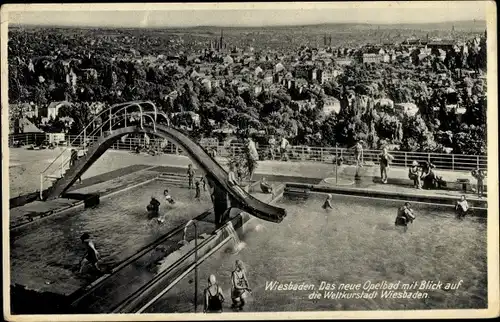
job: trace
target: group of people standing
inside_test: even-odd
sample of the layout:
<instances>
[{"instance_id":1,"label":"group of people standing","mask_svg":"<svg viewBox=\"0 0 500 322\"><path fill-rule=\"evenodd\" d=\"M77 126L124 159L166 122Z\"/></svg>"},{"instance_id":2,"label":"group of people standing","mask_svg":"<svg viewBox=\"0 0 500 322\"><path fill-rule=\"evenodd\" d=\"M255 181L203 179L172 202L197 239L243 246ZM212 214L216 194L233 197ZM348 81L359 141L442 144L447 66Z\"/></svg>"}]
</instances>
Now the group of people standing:
<instances>
[{"instance_id":1,"label":"group of people standing","mask_svg":"<svg viewBox=\"0 0 500 322\"><path fill-rule=\"evenodd\" d=\"M242 260L236 260L235 267L231 274L231 295L232 303L231 308L241 310L246 303L246 299L251 293L251 291L244 266ZM215 275L209 275L208 286L204 292L204 313L221 313L223 310L223 304L225 300L222 289L218 284Z\"/></svg>"},{"instance_id":2,"label":"group of people standing","mask_svg":"<svg viewBox=\"0 0 500 322\"><path fill-rule=\"evenodd\" d=\"M272 135L268 141L269 145L269 152L271 160L275 160L276 158L276 153L277 151L280 157L280 161L288 161L289 157L288 158L288 154L290 147L289 141L287 140L285 136L278 140Z\"/></svg>"}]
</instances>

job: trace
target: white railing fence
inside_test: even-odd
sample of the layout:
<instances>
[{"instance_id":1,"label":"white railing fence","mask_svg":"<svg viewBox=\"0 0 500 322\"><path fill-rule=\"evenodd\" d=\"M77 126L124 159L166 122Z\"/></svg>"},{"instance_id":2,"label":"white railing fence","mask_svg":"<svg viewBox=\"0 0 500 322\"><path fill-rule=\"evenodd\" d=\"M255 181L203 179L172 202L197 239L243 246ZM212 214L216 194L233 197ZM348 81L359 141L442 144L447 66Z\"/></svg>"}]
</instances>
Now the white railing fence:
<instances>
[{"instance_id":1,"label":"white railing fence","mask_svg":"<svg viewBox=\"0 0 500 322\"><path fill-rule=\"evenodd\" d=\"M478 167L482 169L487 169L487 156L479 155L466 155L439 153L413 152L402 151L389 151L394 158L392 164L395 166L410 167L413 161L423 162L424 161L430 161L439 169L468 171ZM260 145L257 148L261 160L267 160L306 161L329 163L333 163L336 155L342 157L344 164L354 164L355 160L353 149L326 147L290 146L286 153L280 154L279 149L275 148L272 154L270 146ZM162 139L150 138L148 145L144 137L128 137L114 143L111 149L132 151L139 147L142 149L169 154L183 155L185 153L173 144ZM202 143L201 145L208 150L216 149L216 155L220 157L228 157L233 154L242 153L244 149L243 144L234 143L229 145L225 145L213 143ZM382 152L379 150L364 150L363 157L363 163L373 163L378 164L378 155ZM83 145L78 140L71 136L67 137L66 142L76 142L75 146ZM88 142L93 142L98 140L97 136L87 137Z\"/></svg>"},{"instance_id":2,"label":"white railing fence","mask_svg":"<svg viewBox=\"0 0 500 322\"><path fill-rule=\"evenodd\" d=\"M391 151L390 153L394 156L393 165L398 166L409 167L413 161L431 161L438 169L457 170L471 170L476 168L487 169L487 156L481 155L469 155L400 151ZM343 158L344 163L350 164L354 162L354 151L345 148L323 147L291 146L288 150L286 154L281 155L278 148L274 148L274 160L280 160L297 161L311 161L332 163L336 155ZM162 139L150 138L148 148L155 151L170 154L183 155L182 150L178 148L173 144ZM217 156L226 157L243 151L243 145L235 143L229 145L225 145L213 143L206 143L201 145L207 149L216 149ZM29 133L27 134L17 134L9 135L9 146L13 146L16 141L26 145L39 143L45 140L45 133ZM146 147L146 140L142 137L128 138L118 141L113 144L112 149L133 151L137 146L142 147ZM99 136L86 136L88 137L67 135L65 142L72 142L75 147L84 146L84 139L88 144L98 140ZM366 163L378 163L379 150L364 150L363 161ZM272 155L269 146L259 144L258 149L259 155L261 160L272 160Z\"/></svg>"}]
</instances>

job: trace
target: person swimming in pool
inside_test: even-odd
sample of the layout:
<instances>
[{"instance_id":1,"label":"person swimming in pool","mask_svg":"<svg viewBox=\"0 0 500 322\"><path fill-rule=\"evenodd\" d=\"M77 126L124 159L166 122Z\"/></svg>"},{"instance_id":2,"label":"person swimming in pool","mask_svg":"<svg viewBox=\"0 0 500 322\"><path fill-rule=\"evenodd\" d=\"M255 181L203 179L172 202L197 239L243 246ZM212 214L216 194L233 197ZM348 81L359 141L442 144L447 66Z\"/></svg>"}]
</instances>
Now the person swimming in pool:
<instances>
[{"instance_id":1,"label":"person swimming in pool","mask_svg":"<svg viewBox=\"0 0 500 322\"><path fill-rule=\"evenodd\" d=\"M408 228L408 223L412 223L415 218L416 218L411 208L410 203L406 202L403 206L398 209L397 216L395 222L395 226L400 226L404 227L404 232L406 232Z\"/></svg>"},{"instance_id":2,"label":"person swimming in pool","mask_svg":"<svg viewBox=\"0 0 500 322\"><path fill-rule=\"evenodd\" d=\"M175 204L175 201L169 193L169 191L170 190L166 189L164 191L164 197L165 201L169 203L170 204Z\"/></svg>"},{"instance_id":3,"label":"person swimming in pool","mask_svg":"<svg viewBox=\"0 0 500 322\"><path fill-rule=\"evenodd\" d=\"M152 195L150 202L146 208L148 212L150 218L154 218L159 216L159 212L160 202L153 196Z\"/></svg>"},{"instance_id":4,"label":"person swimming in pool","mask_svg":"<svg viewBox=\"0 0 500 322\"><path fill-rule=\"evenodd\" d=\"M326 209L331 209L333 208L331 203L332 197L331 193L330 195L329 193L328 195L322 206L323 209L328 210Z\"/></svg>"}]
</instances>

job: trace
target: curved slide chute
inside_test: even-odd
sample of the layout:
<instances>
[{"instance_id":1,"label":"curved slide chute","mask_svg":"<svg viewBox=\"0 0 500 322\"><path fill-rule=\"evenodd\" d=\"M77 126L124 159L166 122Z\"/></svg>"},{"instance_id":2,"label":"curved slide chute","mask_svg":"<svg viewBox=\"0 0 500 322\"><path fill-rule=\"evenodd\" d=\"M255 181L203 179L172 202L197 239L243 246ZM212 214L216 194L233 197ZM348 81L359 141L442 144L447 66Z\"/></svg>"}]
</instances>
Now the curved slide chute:
<instances>
[{"instance_id":1,"label":"curved slide chute","mask_svg":"<svg viewBox=\"0 0 500 322\"><path fill-rule=\"evenodd\" d=\"M57 198L67 191L78 178L108 149L119 139L123 136L134 133L144 133L162 137L173 142L187 152L196 165L203 170L223 189L235 200L241 210L248 212L252 215L264 220L278 223L282 221L286 215L286 210L282 208L273 206L263 202L255 198L241 189L236 189L228 183L228 174L215 159L210 156L202 147L193 141L186 135L177 129L159 124L154 125L132 126L116 129L109 135L101 137L90 147L85 156L75 162L73 166L68 169L62 178L56 181L46 194L45 200Z\"/></svg>"}]
</instances>

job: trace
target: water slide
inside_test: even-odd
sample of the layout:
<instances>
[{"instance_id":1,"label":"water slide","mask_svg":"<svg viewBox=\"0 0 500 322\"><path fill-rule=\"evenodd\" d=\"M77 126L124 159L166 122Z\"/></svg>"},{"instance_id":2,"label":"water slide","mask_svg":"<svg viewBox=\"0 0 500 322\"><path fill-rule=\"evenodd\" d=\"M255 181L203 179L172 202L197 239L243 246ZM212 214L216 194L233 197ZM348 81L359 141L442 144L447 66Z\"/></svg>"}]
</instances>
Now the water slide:
<instances>
[{"instance_id":1,"label":"water slide","mask_svg":"<svg viewBox=\"0 0 500 322\"><path fill-rule=\"evenodd\" d=\"M60 196L69 189L74 182L117 140L124 135L135 133L144 133L155 136L159 136L173 142L188 153L193 161L214 181L223 189L228 192L230 196L236 203L240 209L249 213L254 216L267 221L278 223L282 221L286 215L286 210L282 208L276 207L263 202L255 198L240 188L230 185L228 181L228 174L217 161L213 158L198 144L193 141L184 133L174 128L157 124L155 125L144 125L143 128L136 126L125 127L120 129L114 130L112 134L102 137L89 148L86 155L80 159L71 167L66 172L62 178L56 181L48 191L45 197L46 200L56 198Z\"/></svg>"}]
</instances>

